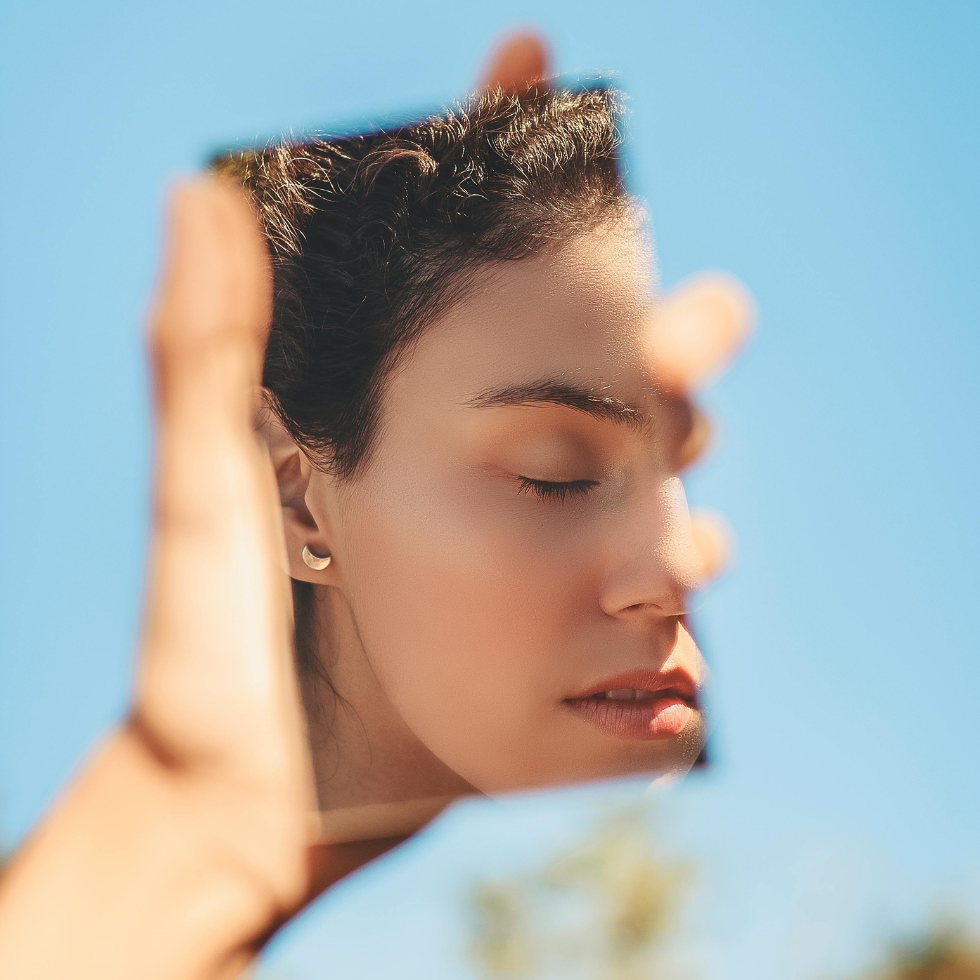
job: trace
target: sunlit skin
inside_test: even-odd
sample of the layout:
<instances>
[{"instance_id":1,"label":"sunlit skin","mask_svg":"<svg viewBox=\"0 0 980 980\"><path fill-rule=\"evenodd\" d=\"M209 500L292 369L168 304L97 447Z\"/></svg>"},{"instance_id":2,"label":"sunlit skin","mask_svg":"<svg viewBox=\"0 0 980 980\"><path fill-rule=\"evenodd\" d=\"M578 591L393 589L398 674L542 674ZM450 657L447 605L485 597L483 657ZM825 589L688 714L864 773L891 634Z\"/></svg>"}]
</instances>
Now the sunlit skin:
<instances>
[{"instance_id":1,"label":"sunlit skin","mask_svg":"<svg viewBox=\"0 0 980 980\"><path fill-rule=\"evenodd\" d=\"M655 416L645 439L563 408L465 408L472 391L437 386L466 382L466 369L502 371L507 348L496 347L497 361L460 360L461 316L520 293L491 286L435 325L389 391L391 426L401 398L426 406L446 424L417 429L414 451L392 439L390 426L359 488L340 489L313 473L304 543L330 543L337 557L325 621L338 643L333 675L393 763L365 767L348 730L337 729L355 776L370 776L376 796L393 792L392 772L402 761L415 785L456 789L467 779L487 790L517 775L569 763L559 732L576 739L588 757L582 775L608 765L663 764L650 745L615 746L563 714L557 700L637 657L700 660L674 624L686 575L716 571L724 561L724 542L714 522L686 523L677 486L657 447L657 408L643 377L642 360L680 406L687 406L693 384L725 362L748 328L748 311L740 290L722 279L691 283L662 303L641 329L642 249L633 252L627 238L619 258L604 262L568 248L543 277L587 299L561 326L567 344L585 344L582 372ZM240 976L264 938L326 884L388 847L391 840L316 846L308 814L315 803L308 736L312 734L321 794L340 800L343 788L328 784L316 732L305 731L289 636L288 591L275 566L299 561L294 533L306 478L299 456L279 474L288 537L284 545L271 470L253 434L255 389L270 310L269 270L259 229L239 192L211 179L181 185L172 196L166 261L150 335L157 433L152 540L136 686L129 714L84 765L0 877L0 976L24 980L224 980ZM492 703L430 713L422 689L456 695L443 674L451 669L468 701L480 685L468 676L504 678L508 667L524 670L525 686L493 687L493 698L519 698L505 713L516 762L490 765L498 755L473 744ZM595 497L547 503L516 492L510 468L595 465L601 488ZM524 36L499 50L485 78L515 88L544 73L546 55L539 41ZM412 594L439 626L480 642L488 663L452 664L457 647L406 641L422 616L408 606ZM446 525L445 505L459 489L472 494L472 506ZM512 643L487 644L476 628L494 616ZM556 355L529 326L514 342L529 342L542 358ZM622 288L598 287L597 269L619 268ZM461 376L436 378L439 357L453 356ZM460 574L475 570L484 577L485 596ZM518 743L517 728L537 740L536 756ZM450 606L465 600L475 615L454 619ZM349 635L355 621L367 632L363 649ZM423 570L434 584L429 591L411 591ZM702 441L697 425L680 460ZM513 438L514 430L541 433L529 443ZM565 632L554 627L570 609L575 615ZM507 271L528 276L535 259Z\"/></svg>"},{"instance_id":2,"label":"sunlit skin","mask_svg":"<svg viewBox=\"0 0 980 980\"><path fill-rule=\"evenodd\" d=\"M700 710L686 708L681 731L668 737L627 738L599 730L564 703L585 689L627 671L684 672L696 687L704 679L703 661L679 618L702 569L676 468L689 420L651 379L643 349L650 309L650 255L636 222L602 226L543 255L488 267L472 294L439 317L399 366L384 396L379 438L363 474L344 484L313 468L279 436L277 461L286 486L286 536L291 575L319 584L321 654L341 701L314 756L324 807L476 788L483 792L639 771L688 769L704 742ZM303 546L334 557L328 569L313 572L299 559ZM555 404L567 390L606 404Z\"/></svg>"}]
</instances>

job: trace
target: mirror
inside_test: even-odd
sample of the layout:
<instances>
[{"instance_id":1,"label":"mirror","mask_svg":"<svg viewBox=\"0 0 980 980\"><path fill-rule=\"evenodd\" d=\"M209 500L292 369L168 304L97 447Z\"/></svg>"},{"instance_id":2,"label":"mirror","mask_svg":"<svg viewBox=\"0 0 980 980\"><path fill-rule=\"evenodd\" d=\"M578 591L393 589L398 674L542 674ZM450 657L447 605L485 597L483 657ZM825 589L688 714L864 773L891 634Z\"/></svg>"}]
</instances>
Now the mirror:
<instances>
[{"instance_id":1,"label":"mirror","mask_svg":"<svg viewBox=\"0 0 980 980\"><path fill-rule=\"evenodd\" d=\"M211 166L245 187L264 228L273 261L274 309L264 371L265 404L258 421L276 470L295 609L296 642L325 839L348 842L411 833L455 797L643 773L655 778L682 775L703 758L706 731L701 693L707 670L684 612L702 566L678 472L695 454L700 422L688 399L666 391L650 367L649 342L655 296L655 268L643 209L626 189L620 161L620 97L605 87L570 89L558 82L516 95L494 90L423 121L342 138L313 137L218 155Z\"/></svg>"}]
</instances>

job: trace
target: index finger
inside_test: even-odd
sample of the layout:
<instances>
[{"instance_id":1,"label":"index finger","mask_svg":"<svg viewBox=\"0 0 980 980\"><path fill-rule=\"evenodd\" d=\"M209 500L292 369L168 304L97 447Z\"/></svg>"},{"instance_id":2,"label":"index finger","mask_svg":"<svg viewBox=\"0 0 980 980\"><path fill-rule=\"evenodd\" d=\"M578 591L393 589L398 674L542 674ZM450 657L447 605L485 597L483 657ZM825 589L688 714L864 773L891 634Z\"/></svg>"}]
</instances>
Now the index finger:
<instances>
[{"instance_id":1,"label":"index finger","mask_svg":"<svg viewBox=\"0 0 980 980\"><path fill-rule=\"evenodd\" d=\"M264 749L278 756L279 747L267 733L296 728L289 716L288 607L275 568L277 538L273 489L251 428L253 392L258 379L271 299L267 259L255 220L240 193L212 177L183 185L173 197L169 262L151 335L155 366L158 408L155 519L136 715L176 760L235 756L251 735L263 735Z\"/></svg>"},{"instance_id":2,"label":"index finger","mask_svg":"<svg viewBox=\"0 0 980 980\"><path fill-rule=\"evenodd\" d=\"M754 304L749 293L735 278L721 273L710 273L691 278L667 295L652 311L645 339L645 351L651 371L665 391L686 396L707 383L722 370L751 335L755 318Z\"/></svg>"}]
</instances>

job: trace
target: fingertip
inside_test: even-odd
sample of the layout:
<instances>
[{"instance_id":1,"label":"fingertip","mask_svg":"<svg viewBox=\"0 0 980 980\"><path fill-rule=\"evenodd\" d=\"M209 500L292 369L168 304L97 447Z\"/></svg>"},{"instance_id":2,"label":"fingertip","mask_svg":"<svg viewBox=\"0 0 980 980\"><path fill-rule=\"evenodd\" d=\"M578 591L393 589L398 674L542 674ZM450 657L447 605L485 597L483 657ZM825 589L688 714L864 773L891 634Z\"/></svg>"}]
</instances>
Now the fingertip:
<instances>
[{"instance_id":1,"label":"fingertip","mask_svg":"<svg viewBox=\"0 0 980 980\"><path fill-rule=\"evenodd\" d=\"M202 235L207 232L208 224L206 189L198 176L178 179L170 183L165 192L163 245L160 272L153 312L149 320L149 341L157 356L164 355L175 342L181 339L183 285L190 267L197 264L195 252Z\"/></svg>"},{"instance_id":2,"label":"fingertip","mask_svg":"<svg viewBox=\"0 0 980 980\"><path fill-rule=\"evenodd\" d=\"M167 190L167 217L168 227L179 231L186 229L187 224L202 220L219 221L223 219L234 222L236 231L241 232L253 244L261 239L255 214L243 188L231 178L214 174L199 174L174 180Z\"/></svg>"},{"instance_id":3,"label":"fingertip","mask_svg":"<svg viewBox=\"0 0 980 980\"><path fill-rule=\"evenodd\" d=\"M484 89L499 88L508 93L520 93L549 75L551 59L547 42L541 33L533 29L518 29L505 36L494 48L490 56L480 87Z\"/></svg>"},{"instance_id":4,"label":"fingertip","mask_svg":"<svg viewBox=\"0 0 980 980\"><path fill-rule=\"evenodd\" d=\"M727 343L728 351L734 353L748 340L754 331L757 318L757 307L753 296L738 278L724 271L707 271L691 277L683 284L702 296L704 302L714 305L720 324L725 328L719 331L720 339Z\"/></svg>"},{"instance_id":5,"label":"fingertip","mask_svg":"<svg viewBox=\"0 0 980 980\"><path fill-rule=\"evenodd\" d=\"M713 379L747 341L754 329L756 310L754 300L744 286L734 277L722 272L700 273L684 281L669 294L655 311L647 338L647 352L653 373L666 390L687 393Z\"/></svg>"},{"instance_id":6,"label":"fingertip","mask_svg":"<svg viewBox=\"0 0 980 980\"><path fill-rule=\"evenodd\" d=\"M268 246L257 214L245 188L232 178L220 175L209 175L205 178L208 192L221 216L226 243L231 261L231 275L236 279L236 291L242 300L245 319L250 333L255 335L263 347L270 323L272 310L272 272Z\"/></svg>"},{"instance_id":7,"label":"fingertip","mask_svg":"<svg viewBox=\"0 0 980 980\"><path fill-rule=\"evenodd\" d=\"M235 224L240 231L248 236L249 242L254 243L262 241L262 238L255 211L244 186L232 177L225 175L212 173L201 176L200 181L202 188Z\"/></svg>"},{"instance_id":8,"label":"fingertip","mask_svg":"<svg viewBox=\"0 0 980 980\"><path fill-rule=\"evenodd\" d=\"M180 242L180 238L202 222L208 219L208 211L213 195L213 180L205 175L194 175L174 179L168 186L165 196L165 219L167 231L168 256Z\"/></svg>"},{"instance_id":9,"label":"fingertip","mask_svg":"<svg viewBox=\"0 0 980 980\"><path fill-rule=\"evenodd\" d=\"M701 580L703 584L712 579L716 578L730 568L734 559L734 536L730 526L725 518L717 512L706 508L701 508L692 513L691 520L692 535L701 560Z\"/></svg>"},{"instance_id":10,"label":"fingertip","mask_svg":"<svg viewBox=\"0 0 980 980\"><path fill-rule=\"evenodd\" d=\"M243 192L226 179L205 175L177 181L168 188L166 210L166 241L157 298L149 322L148 338L159 399L171 401L177 391L186 390L206 370L234 385L257 382L261 369L265 337L271 316L271 275L263 237ZM231 375L219 365L237 365Z\"/></svg>"},{"instance_id":11,"label":"fingertip","mask_svg":"<svg viewBox=\"0 0 980 980\"><path fill-rule=\"evenodd\" d=\"M682 281L678 288L694 287L729 295L734 306L747 314L754 308L754 301L747 288L738 277L725 270L717 269L709 269L692 274Z\"/></svg>"}]
</instances>

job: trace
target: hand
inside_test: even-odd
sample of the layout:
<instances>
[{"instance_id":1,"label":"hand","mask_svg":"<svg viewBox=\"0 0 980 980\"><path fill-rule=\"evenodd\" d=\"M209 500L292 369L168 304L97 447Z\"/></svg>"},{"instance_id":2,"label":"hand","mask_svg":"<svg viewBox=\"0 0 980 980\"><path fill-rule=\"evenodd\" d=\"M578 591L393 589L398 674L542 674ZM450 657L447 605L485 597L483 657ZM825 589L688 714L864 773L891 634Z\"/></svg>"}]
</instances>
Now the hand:
<instances>
[{"instance_id":1,"label":"hand","mask_svg":"<svg viewBox=\"0 0 980 980\"><path fill-rule=\"evenodd\" d=\"M299 905L308 890L306 845L313 798L303 722L292 662L286 583L278 558L274 483L252 432L253 405L270 309L270 277L263 240L241 192L211 178L185 184L172 195L167 265L150 334L157 407L157 451L154 525L136 693L130 719L102 746L5 875L0 901L0 975L23 978L204 978L236 973L265 932ZM57 936L46 938L49 922L58 922Z\"/></svg>"},{"instance_id":2,"label":"hand","mask_svg":"<svg viewBox=\"0 0 980 980\"><path fill-rule=\"evenodd\" d=\"M252 434L253 403L270 307L269 271L260 232L239 193L213 179L184 184L173 196L168 262L151 334L158 417L156 500L145 623L130 720L110 736L12 863L0 883L0 976L84 980L199 980L236 976L271 929L298 908L310 893L312 878L308 818L314 803L302 713L292 664L289 607L272 477ZM651 322L651 362L665 387L686 399L703 370L720 364L747 326L747 308L736 290L715 280L677 293L662 304ZM541 41L525 34L506 43L492 61L485 82L516 90L547 75L547 58ZM327 882L391 845L384 841L331 850L313 861ZM717 534L701 532L705 571L717 563Z\"/></svg>"},{"instance_id":3,"label":"hand","mask_svg":"<svg viewBox=\"0 0 980 980\"><path fill-rule=\"evenodd\" d=\"M150 337L157 405L157 462L154 527L148 583L146 620L133 713L124 731L168 786L177 818L251 895L256 935L297 906L307 889L306 847L314 795L298 686L293 668L289 594L274 478L252 428L271 301L271 278L264 240L240 191L215 179L202 179L178 188L172 200L169 257Z\"/></svg>"},{"instance_id":4,"label":"hand","mask_svg":"<svg viewBox=\"0 0 980 980\"><path fill-rule=\"evenodd\" d=\"M647 352L651 371L665 392L685 402L695 424L681 453L680 466L684 468L700 458L711 440L710 422L692 403L696 391L719 374L751 334L754 318L753 300L736 279L718 273L695 276L672 291L651 312L647 337ZM518 92L535 83L544 84L550 73L550 58L543 38L532 32L518 32L505 39L492 54L483 82L484 87L501 86L504 90ZM692 514L693 537L701 557L701 585L721 573L731 558L732 537L721 516L711 511L703 510Z\"/></svg>"}]
</instances>

